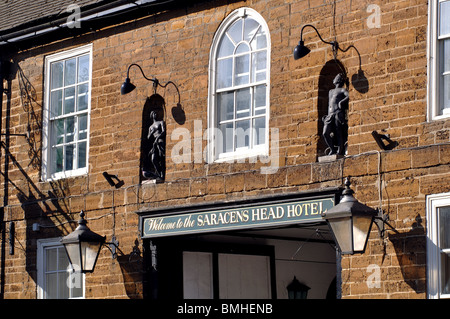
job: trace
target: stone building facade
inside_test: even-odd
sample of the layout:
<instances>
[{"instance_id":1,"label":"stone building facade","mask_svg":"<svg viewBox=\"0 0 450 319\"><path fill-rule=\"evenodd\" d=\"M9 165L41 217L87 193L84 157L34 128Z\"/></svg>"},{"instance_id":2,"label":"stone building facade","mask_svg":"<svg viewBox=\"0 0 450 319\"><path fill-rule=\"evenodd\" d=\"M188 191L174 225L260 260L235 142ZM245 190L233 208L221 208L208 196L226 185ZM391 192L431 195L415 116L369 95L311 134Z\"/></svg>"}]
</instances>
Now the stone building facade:
<instances>
[{"instance_id":1,"label":"stone building facade","mask_svg":"<svg viewBox=\"0 0 450 319\"><path fill-rule=\"evenodd\" d=\"M79 1L74 7L70 1L55 1L46 11L12 2L1 5L17 20L5 19L0 34L3 79L0 194L3 199L1 250L1 292L3 299L75 297L96 298L167 298L166 279L180 297L248 298L259 297L224 282L227 275L242 279L249 274L220 271L225 263L249 263L268 288L263 298L288 298L286 287L294 276L309 287L309 298L326 298L329 289L333 297L394 299L448 297L449 270L445 239L450 225L445 216L450 204L450 132L445 83L446 49L444 19L448 1L401 0L391 1L264 0L220 1L133 1ZM310 199L332 194L338 203L345 177L350 177L355 198L371 207L384 210L390 225L381 239L374 225L364 254L336 255L332 238L324 222L303 222L221 231L211 231L153 237L145 233L143 223L154 216L172 216L242 207L306 197ZM106 247L101 250L94 272L81 276L80 284L65 291L70 275L51 258L65 251L58 249L58 239L74 231L80 210L86 214L89 228L110 240L114 236L119 243L116 259ZM340 72L346 76L349 99L346 115L348 136L345 155L322 161L328 152L321 131L334 76ZM147 180L142 173L150 109L159 110L165 125L165 175L162 181ZM234 42L233 61L241 59L239 41L246 43L251 62L246 70L235 64L231 74L220 68L222 40L232 36L232 26L248 18L256 25L251 31L242 26L243 39ZM237 111L231 121L234 131L218 142L212 131L222 113L218 109L224 92L216 75L225 72L224 81L232 80ZM331 46L322 42L312 28L305 28L302 35L311 52L297 61L292 57L304 25L313 25L325 41L337 41L341 50L333 51ZM129 69L129 77L137 89L123 96L119 91L130 65L138 64L149 79L158 79L159 86L145 79L136 66ZM264 129L239 141L239 114L249 119L250 126ZM204 287L191 282L199 279L195 268L211 274ZM388 137L394 144L381 148L373 136ZM70 83L70 60L76 57L77 77ZM236 81L260 75L251 86ZM231 156L220 149L220 143L231 143ZM245 36L266 40L254 45ZM256 243L262 254L248 253ZM266 54L261 66L255 56ZM18 6L9 12L5 6Z\"/></svg>"}]
</instances>

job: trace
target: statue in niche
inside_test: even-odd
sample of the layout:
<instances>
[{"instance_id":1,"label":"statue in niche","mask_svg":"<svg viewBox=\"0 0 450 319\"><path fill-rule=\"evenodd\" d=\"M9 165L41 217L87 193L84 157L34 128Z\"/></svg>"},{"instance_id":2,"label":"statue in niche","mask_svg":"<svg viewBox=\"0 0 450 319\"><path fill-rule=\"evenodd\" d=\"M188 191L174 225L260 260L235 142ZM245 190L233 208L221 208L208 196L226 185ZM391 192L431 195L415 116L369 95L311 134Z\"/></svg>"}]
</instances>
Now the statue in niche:
<instances>
[{"instance_id":1,"label":"statue in niche","mask_svg":"<svg viewBox=\"0 0 450 319\"><path fill-rule=\"evenodd\" d=\"M346 80L343 74L340 73L334 78L333 83L336 88L329 90L328 103L328 115L323 117L324 126L323 131L323 136L327 145L330 150L327 155L345 155L345 145L347 141L347 129L346 108L348 104L349 96L347 89L344 86Z\"/></svg>"},{"instance_id":2,"label":"statue in niche","mask_svg":"<svg viewBox=\"0 0 450 319\"><path fill-rule=\"evenodd\" d=\"M154 171L143 169L142 174L146 179L154 179L158 181L163 181L165 173L165 135L166 133L165 128L165 124L163 120L157 120L157 113L154 111L150 111L150 121L151 123L149 127L147 137L149 149L148 155L147 159L149 160L152 167L153 167ZM147 167L150 165L146 165Z\"/></svg>"}]
</instances>

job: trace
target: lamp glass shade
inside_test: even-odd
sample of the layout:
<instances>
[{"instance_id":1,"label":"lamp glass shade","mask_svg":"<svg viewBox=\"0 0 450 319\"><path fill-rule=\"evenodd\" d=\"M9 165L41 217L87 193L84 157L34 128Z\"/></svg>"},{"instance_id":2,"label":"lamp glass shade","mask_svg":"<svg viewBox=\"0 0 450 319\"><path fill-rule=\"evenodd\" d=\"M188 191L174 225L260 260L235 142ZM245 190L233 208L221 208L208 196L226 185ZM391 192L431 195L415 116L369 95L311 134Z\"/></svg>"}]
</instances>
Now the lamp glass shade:
<instances>
[{"instance_id":1,"label":"lamp glass shade","mask_svg":"<svg viewBox=\"0 0 450 319\"><path fill-rule=\"evenodd\" d=\"M294 59L297 60L307 55L310 51L311 50L304 45L304 41L300 41L298 45L295 47L294 52Z\"/></svg>"},{"instance_id":2,"label":"lamp glass shade","mask_svg":"<svg viewBox=\"0 0 450 319\"><path fill-rule=\"evenodd\" d=\"M102 244L103 243L95 242L80 242L81 258L82 268L84 272L91 272L94 270Z\"/></svg>"},{"instance_id":3,"label":"lamp glass shade","mask_svg":"<svg viewBox=\"0 0 450 319\"><path fill-rule=\"evenodd\" d=\"M103 242L88 242L78 241L80 242L65 243L64 246L69 259L72 266L75 271L80 271L84 273L93 272L97 261L100 250L102 246Z\"/></svg>"},{"instance_id":4,"label":"lamp glass shade","mask_svg":"<svg viewBox=\"0 0 450 319\"><path fill-rule=\"evenodd\" d=\"M124 95L129 93L135 89L136 87L135 85L131 83L130 78L127 77L121 87L121 94Z\"/></svg>"},{"instance_id":5,"label":"lamp glass shade","mask_svg":"<svg viewBox=\"0 0 450 319\"><path fill-rule=\"evenodd\" d=\"M333 233L337 243L340 249L343 254L353 254L352 231L352 223L351 216L347 217L337 218L328 220L329 225Z\"/></svg>"},{"instance_id":6,"label":"lamp glass shade","mask_svg":"<svg viewBox=\"0 0 450 319\"><path fill-rule=\"evenodd\" d=\"M373 221L373 216L369 215L354 215L353 218L353 252L360 252L364 251Z\"/></svg>"},{"instance_id":7,"label":"lamp glass shade","mask_svg":"<svg viewBox=\"0 0 450 319\"><path fill-rule=\"evenodd\" d=\"M75 272L76 271L81 271L81 259L80 248L79 243L73 242L75 243L68 243L64 245L67 255L72 266Z\"/></svg>"}]
</instances>

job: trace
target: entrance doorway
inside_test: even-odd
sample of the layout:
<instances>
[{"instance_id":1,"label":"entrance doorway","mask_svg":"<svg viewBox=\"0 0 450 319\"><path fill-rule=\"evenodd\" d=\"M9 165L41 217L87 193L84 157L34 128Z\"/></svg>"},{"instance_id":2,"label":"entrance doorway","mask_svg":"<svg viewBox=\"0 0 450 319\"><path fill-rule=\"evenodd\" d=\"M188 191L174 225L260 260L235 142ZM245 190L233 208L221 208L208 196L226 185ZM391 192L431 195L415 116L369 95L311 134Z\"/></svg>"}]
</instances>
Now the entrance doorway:
<instances>
[{"instance_id":1,"label":"entrance doorway","mask_svg":"<svg viewBox=\"0 0 450 319\"><path fill-rule=\"evenodd\" d=\"M325 223L311 223L284 227L212 233L195 236L175 236L168 238L146 239L143 244L153 248L157 267L152 276L148 276L148 291L153 291L153 297L159 298L202 299L288 299L287 287L295 278L308 287L308 299L336 298L336 281L337 267L334 241Z\"/></svg>"}]
</instances>

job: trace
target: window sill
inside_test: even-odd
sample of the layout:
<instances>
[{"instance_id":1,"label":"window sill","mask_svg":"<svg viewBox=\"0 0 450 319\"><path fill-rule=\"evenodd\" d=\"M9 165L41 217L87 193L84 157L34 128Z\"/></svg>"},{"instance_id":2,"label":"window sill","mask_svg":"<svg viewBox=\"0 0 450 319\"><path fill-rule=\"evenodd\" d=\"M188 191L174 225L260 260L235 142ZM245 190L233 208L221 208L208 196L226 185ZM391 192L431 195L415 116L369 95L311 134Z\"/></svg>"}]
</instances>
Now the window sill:
<instances>
[{"instance_id":1,"label":"window sill","mask_svg":"<svg viewBox=\"0 0 450 319\"><path fill-rule=\"evenodd\" d=\"M87 168L83 168L81 169L80 169L69 171L51 174L47 175L48 176L43 176L42 180L45 182L49 182L70 178L83 176L87 176L88 172Z\"/></svg>"},{"instance_id":2,"label":"window sill","mask_svg":"<svg viewBox=\"0 0 450 319\"><path fill-rule=\"evenodd\" d=\"M450 111L448 112L443 113L445 114L437 115L431 115L429 120L430 122L433 121L445 120L450 118Z\"/></svg>"},{"instance_id":3,"label":"window sill","mask_svg":"<svg viewBox=\"0 0 450 319\"><path fill-rule=\"evenodd\" d=\"M250 163L256 163L258 159L259 158L264 157L268 157L269 155L267 151L264 146L264 148L256 149L249 151L242 152L238 152L223 154L216 158L211 162L211 164L216 163L227 163L240 162L244 163L247 159Z\"/></svg>"}]
</instances>

